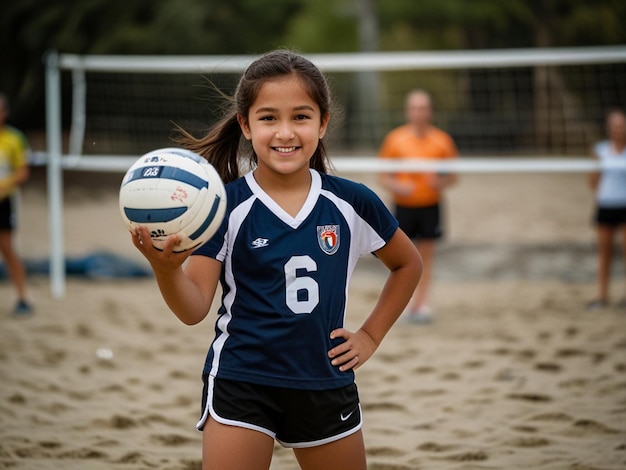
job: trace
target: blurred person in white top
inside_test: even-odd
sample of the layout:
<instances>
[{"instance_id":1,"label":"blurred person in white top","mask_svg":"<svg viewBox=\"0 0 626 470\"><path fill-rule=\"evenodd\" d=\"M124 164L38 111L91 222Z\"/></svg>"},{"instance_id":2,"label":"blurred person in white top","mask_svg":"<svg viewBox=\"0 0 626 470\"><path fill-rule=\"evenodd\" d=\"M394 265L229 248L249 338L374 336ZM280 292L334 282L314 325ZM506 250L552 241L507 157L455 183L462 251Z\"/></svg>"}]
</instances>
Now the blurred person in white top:
<instances>
[{"instance_id":1,"label":"blurred person in white top","mask_svg":"<svg viewBox=\"0 0 626 470\"><path fill-rule=\"evenodd\" d=\"M596 206L594 220L597 230L598 257L597 264L598 275L597 292L595 297L588 305L588 309L592 310L609 307L609 294L615 238L621 232L621 249L624 259L624 265L626 269L626 114L621 110L611 110L606 117L606 129L607 139L597 143L593 148L594 157L599 160L601 167L599 171L590 175L590 184L595 193L595 202ZM626 286L624 296L618 305L622 308L626 308Z\"/></svg>"}]
</instances>

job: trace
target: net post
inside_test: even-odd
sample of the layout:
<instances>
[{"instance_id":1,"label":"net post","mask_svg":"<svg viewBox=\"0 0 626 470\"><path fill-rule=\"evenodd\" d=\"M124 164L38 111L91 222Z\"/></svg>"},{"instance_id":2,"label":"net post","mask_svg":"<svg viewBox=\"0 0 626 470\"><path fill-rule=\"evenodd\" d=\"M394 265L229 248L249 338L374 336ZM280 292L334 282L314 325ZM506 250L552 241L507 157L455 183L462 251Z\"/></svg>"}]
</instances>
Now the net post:
<instances>
[{"instance_id":1,"label":"net post","mask_svg":"<svg viewBox=\"0 0 626 470\"><path fill-rule=\"evenodd\" d=\"M47 184L49 211L50 267L50 281L52 296L57 299L62 299L65 295L65 267L63 233L62 188L63 173L62 166L62 141L61 137L62 129L62 118L60 98L61 92L59 57L57 51L47 51L43 59L46 72L45 80L46 90L46 122L47 144Z\"/></svg>"},{"instance_id":2,"label":"net post","mask_svg":"<svg viewBox=\"0 0 626 470\"><path fill-rule=\"evenodd\" d=\"M69 145L69 155L78 157L82 155L83 144L86 121L86 82L84 69L77 68L72 71L72 121L70 130Z\"/></svg>"}]
</instances>

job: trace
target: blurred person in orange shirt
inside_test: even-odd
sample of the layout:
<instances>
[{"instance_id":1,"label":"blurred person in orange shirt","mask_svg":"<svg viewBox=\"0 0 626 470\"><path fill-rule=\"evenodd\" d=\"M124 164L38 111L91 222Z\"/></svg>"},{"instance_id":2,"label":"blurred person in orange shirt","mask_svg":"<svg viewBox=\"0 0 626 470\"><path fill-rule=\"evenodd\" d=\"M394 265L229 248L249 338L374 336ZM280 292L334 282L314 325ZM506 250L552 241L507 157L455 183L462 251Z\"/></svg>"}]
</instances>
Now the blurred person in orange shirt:
<instances>
[{"instance_id":1,"label":"blurred person in orange shirt","mask_svg":"<svg viewBox=\"0 0 626 470\"><path fill-rule=\"evenodd\" d=\"M423 272L422 277L409 305L407 314L410 321L424 323L431 322L433 313L428 304L437 240L443 237L442 220L442 194L445 189L456 183L458 177L454 174L427 172L422 173L404 172L402 173L385 173L380 175L380 185L391 193L395 206L395 214L401 228L414 242L423 259ZM407 95L405 106L406 123L390 131L383 140L379 153L380 158L407 159L412 158L429 160L436 159L452 159L458 157L458 149L450 135L431 124L432 112L432 101L430 96L425 90L415 89Z\"/></svg>"}]
</instances>

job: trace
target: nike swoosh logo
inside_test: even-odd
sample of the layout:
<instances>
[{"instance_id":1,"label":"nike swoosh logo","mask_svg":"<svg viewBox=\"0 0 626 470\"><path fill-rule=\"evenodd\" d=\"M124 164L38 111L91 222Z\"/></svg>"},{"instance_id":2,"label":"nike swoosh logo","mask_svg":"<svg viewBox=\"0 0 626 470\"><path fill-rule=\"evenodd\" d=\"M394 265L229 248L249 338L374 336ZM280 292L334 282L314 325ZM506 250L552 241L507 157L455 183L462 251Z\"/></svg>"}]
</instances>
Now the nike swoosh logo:
<instances>
[{"instance_id":1,"label":"nike swoosh logo","mask_svg":"<svg viewBox=\"0 0 626 470\"><path fill-rule=\"evenodd\" d=\"M341 412L340 417L341 421L345 421L349 419L351 416L356 410L352 410L351 412L344 416L343 412L342 414Z\"/></svg>"}]
</instances>

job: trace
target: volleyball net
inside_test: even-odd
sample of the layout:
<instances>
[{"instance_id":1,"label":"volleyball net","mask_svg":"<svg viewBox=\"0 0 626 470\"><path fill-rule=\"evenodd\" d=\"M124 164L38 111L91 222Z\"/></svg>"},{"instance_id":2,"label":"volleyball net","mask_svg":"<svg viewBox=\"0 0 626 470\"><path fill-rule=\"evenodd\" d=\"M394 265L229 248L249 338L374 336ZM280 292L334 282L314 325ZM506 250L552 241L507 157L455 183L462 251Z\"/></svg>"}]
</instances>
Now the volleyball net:
<instances>
[{"instance_id":1,"label":"volleyball net","mask_svg":"<svg viewBox=\"0 0 626 470\"><path fill-rule=\"evenodd\" d=\"M603 117L609 108L626 104L626 45L604 47L427 52L396 52L307 55L329 78L340 113L332 117L335 124L329 136L333 165L338 172L446 171L462 173L527 172L588 172L600 168L589 156L590 146L604 135ZM63 171L123 172L141 155L156 148L172 146L172 132L176 124L197 135L219 119L224 100L213 87L232 95L241 73L257 56L84 56L52 52L45 55L47 144L45 159L48 169L51 286L54 297L63 297L65 289L63 230ZM404 122L404 103L407 92L420 87L431 93L434 105L434 123L452 135L463 157L453 162L380 161L374 154L386 132Z\"/></svg>"}]
</instances>

